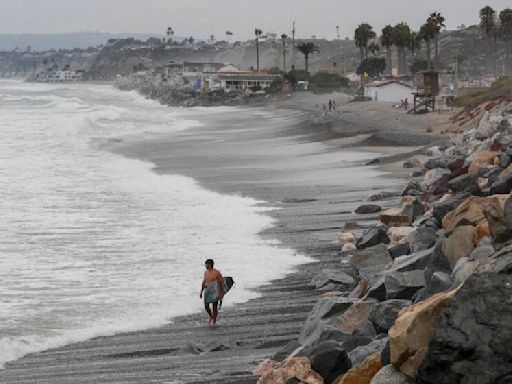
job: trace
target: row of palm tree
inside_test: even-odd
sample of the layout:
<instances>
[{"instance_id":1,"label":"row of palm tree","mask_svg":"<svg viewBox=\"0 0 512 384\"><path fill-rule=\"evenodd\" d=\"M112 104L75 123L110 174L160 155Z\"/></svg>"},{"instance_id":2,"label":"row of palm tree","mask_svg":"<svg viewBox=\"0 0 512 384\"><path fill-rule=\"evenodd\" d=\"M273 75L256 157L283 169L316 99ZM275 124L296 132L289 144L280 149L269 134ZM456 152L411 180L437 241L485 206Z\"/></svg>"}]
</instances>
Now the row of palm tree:
<instances>
[{"instance_id":1,"label":"row of palm tree","mask_svg":"<svg viewBox=\"0 0 512 384\"><path fill-rule=\"evenodd\" d=\"M435 48L435 66L439 69L439 49L438 38L441 30L444 26L444 17L438 12L433 12L419 31L413 31L406 22L397 23L395 26L387 25L383 28L379 39L381 44L386 50L386 72L391 74L392 64L392 50L394 46L397 49L399 64L398 63L399 72L403 73L407 71L407 53L410 52L414 57L421 48L423 40L426 44L427 68L432 69L431 52L431 44L434 40ZM360 49L361 61L368 59L368 51L375 53L377 45L375 41L377 39L377 35L372 26L367 23L362 23L355 30L354 37L356 46Z\"/></svg>"},{"instance_id":2,"label":"row of palm tree","mask_svg":"<svg viewBox=\"0 0 512 384\"><path fill-rule=\"evenodd\" d=\"M505 47L505 65L507 74L512 74L511 52L512 50L512 9L508 8L503 10L498 14L491 6L486 6L480 10L480 28L489 40L493 50L492 60L494 64L494 72L497 77L497 69L498 41L503 40Z\"/></svg>"}]
</instances>

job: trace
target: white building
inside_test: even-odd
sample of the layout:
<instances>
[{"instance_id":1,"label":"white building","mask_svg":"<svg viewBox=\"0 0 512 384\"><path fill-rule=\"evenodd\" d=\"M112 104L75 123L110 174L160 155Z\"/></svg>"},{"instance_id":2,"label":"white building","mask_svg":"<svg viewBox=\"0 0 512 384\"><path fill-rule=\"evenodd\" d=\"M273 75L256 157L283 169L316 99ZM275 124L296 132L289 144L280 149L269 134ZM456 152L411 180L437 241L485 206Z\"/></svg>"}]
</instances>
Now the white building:
<instances>
[{"instance_id":1,"label":"white building","mask_svg":"<svg viewBox=\"0 0 512 384\"><path fill-rule=\"evenodd\" d=\"M54 82L67 82L78 81L83 80L84 72L83 70L77 70L79 71L71 70L64 70L60 71L55 71L50 74L47 79L47 81Z\"/></svg>"},{"instance_id":2,"label":"white building","mask_svg":"<svg viewBox=\"0 0 512 384\"><path fill-rule=\"evenodd\" d=\"M394 103L398 103L402 100L409 99L411 102L412 96L413 88L407 84L394 80L389 81L375 82L366 85L364 90L365 94L365 97L370 98L374 101Z\"/></svg>"}]
</instances>

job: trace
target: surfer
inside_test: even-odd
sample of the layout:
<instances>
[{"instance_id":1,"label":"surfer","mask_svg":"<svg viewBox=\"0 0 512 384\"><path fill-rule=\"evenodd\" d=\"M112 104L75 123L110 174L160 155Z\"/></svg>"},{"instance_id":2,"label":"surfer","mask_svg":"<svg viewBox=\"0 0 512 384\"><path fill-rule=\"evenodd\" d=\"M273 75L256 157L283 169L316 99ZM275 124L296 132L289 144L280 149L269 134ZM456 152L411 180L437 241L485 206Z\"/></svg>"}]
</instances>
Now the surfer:
<instances>
[{"instance_id":1,"label":"surfer","mask_svg":"<svg viewBox=\"0 0 512 384\"><path fill-rule=\"evenodd\" d=\"M215 262L211 259L207 259L205 262L206 271L205 271L200 294L200 298L203 298L203 292L204 294L204 299L205 309L209 316L209 325L214 325L216 323L218 312L218 303L223 298L225 291L225 283L221 273L216 269L213 268ZM212 309L210 308L210 304L212 304Z\"/></svg>"}]
</instances>

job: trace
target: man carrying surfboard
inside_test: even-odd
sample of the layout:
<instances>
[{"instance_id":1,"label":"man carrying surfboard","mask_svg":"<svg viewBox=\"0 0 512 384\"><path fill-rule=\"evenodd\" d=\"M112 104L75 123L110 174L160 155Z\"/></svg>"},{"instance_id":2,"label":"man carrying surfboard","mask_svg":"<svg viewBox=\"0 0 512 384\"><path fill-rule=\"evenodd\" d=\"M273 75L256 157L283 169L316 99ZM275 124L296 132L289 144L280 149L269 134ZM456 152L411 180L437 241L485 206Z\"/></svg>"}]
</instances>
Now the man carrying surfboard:
<instances>
[{"instance_id":1,"label":"man carrying surfboard","mask_svg":"<svg viewBox=\"0 0 512 384\"><path fill-rule=\"evenodd\" d=\"M203 292L204 294L204 299L205 309L209 316L209 325L217 324L216 323L218 312L218 304L222 299L226 291L224 278L218 270L213 268L215 262L211 259L207 259L205 262L206 271L205 271L200 294L200 298L203 298ZM210 309L210 304L212 304L213 309Z\"/></svg>"}]
</instances>

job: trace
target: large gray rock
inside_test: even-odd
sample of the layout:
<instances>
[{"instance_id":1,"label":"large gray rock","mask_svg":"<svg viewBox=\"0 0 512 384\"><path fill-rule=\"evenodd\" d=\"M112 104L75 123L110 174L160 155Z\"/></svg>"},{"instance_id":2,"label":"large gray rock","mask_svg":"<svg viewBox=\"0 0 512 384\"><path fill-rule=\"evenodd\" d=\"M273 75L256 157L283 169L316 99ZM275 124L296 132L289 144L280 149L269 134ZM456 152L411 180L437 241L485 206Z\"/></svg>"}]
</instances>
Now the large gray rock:
<instances>
[{"instance_id":1,"label":"large gray rock","mask_svg":"<svg viewBox=\"0 0 512 384\"><path fill-rule=\"evenodd\" d=\"M420 252L431 248L434 244L437 238L436 229L431 227L418 227L411 235L409 241L410 248L412 253Z\"/></svg>"},{"instance_id":2,"label":"large gray rock","mask_svg":"<svg viewBox=\"0 0 512 384\"><path fill-rule=\"evenodd\" d=\"M393 260L399 256L408 255L411 253L410 246L408 242L400 244L388 248L388 252L389 254Z\"/></svg>"},{"instance_id":3,"label":"large gray rock","mask_svg":"<svg viewBox=\"0 0 512 384\"><path fill-rule=\"evenodd\" d=\"M371 247L378 244L389 244L390 242L386 229L382 227L374 227L366 231L358 241L356 245L358 249L363 249Z\"/></svg>"},{"instance_id":4,"label":"large gray rock","mask_svg":"<svg viewBox=\"0 0 512 384\"><path fill-rule=\"evenodd\" d=\"M490 188L491 195L492 194L506 194L511 192L512 190L512 175L510 175L506 177L498 177L497 180L493 182Z\"/></svg>"},{"instance_id":5,"label":"large gray rock","mask_svg":"<svg viewBox=\"0 0 512 384\"><path fill-rule=\"evenodd\" d=\"M342 271L338 271L334 270L324 269L319 273L311 279L310 285L316 289L320 289L325 286L331 283L342 287L346 289L344 290L349 290L354 287L355 281L353 277Z\"/></svg>"},{"instance_id":6,"label":"large gray rock","mask_svg":"<svg viewBox=\"0 0 512 384\"><path fill-rule=\"evenodd\" d=\"M486 237L481 240L479 244L472 252L469 257L469 260L473 261L475 260L479 260L487 258L492 255L495 251L492 244L492 240L490 237Z\"/></svg>"},{"instance_id":7,"label":"large gray rock","mask_svg":"<svg viewBox=\"0 0 512 384\"><path fill-rule=\"evenodd\" d=\"M370 384L414 384L414 382L391 365L387 365L380 370L371 380Z\"/></svg>"},{"instance_id":8,"label":"large gray rock","mask_svg":"<svg viewBox=\"0 0 512 384\"><path fill-rule=\"evenodd\" d=\"M371 214L380 212L382 209L380 206L372 204L365 204L360 206L355 210L356 215L357 214Z\"/></svg>"},{"instance_id":9,"label":"large gray rock","mask_svg":"<svg viewBox=\"0 0 512 384\"><path fill-rule=\"evenodd\" d=\"M309 357L311 361L311 365L312 369L323 377L326 384L332 383L336 378L349 370L352 366L346 351L339 343L327 341L309 348L302 352L301 355Z\"/></svg>"},{"instance_id":10,"label":"large gray rock","mask_svg":"<svg viewBox=\"0 0 512 384\"><path fill-rule=\"evenodd\" d=\"M342 315L345 311L351 307L354 302L358 302L360 300L341 297L321 297L314 306L308 315L303 328L299 336L299 342L303 345L310 345L316 342L324 331L325 331L335 328L338 322L338 317Z\"/></svg>"},{"instance_id":11,"label":"large gray rock","mask_svg":"<svg viewBox=\"0 0 512 384\"><path fill-rule=\"evenodd\" d=\"M369 319L373 324L376 330L381 333L387 333L394 323L401 309L412 304L411 300L391 299L373 305L370 311Z\"/></svg>"},{"instance_id":12,"label":"large gray rock","mask_svg":"<svg viewBox=\"0 0 512 384\"><path fill-rule=\"evenodd\" d=\"M385 279L386 299L404 299L411 300L415 293L420 289L426 285L423 270L416 270L412 271L400 272L395 271L385 275Z\"/></svg>"},{"instance_id":13,"label":"large gray rock","mask_svg":"<svg viewBox=\"0 0 512 384\"><path fill-rule=\"evenodd\" d=\"M476 183L476 178L468 174L464 174L450 180L448 184L448 188L452 190L455 193L465 192L466 191L471 193L475 193L478 191L478 187Z\"/></svg>"},{"instance_id":14,"label":"large gray rock","mask_svg":"<svg viewBox=\"0 0 512 384\"><path fill-rule=\"evenodd\" d=\"M443 252L443 248L446 238L442 235L436 242L433 248L433 251L429 263L425 269L425 278L427 282L431 279L432 275L437 271L451 273L452 269L449 263L447 258Z\"/></svg>"},{"instance_id":15,"label":"large gray rock","mask_svg":"<svg viewBox=\"0 0 512 384\"><path fill-rule=\"evenodd\" d=\"M433 158L428 160L424 163L424 167L428 170L431 170L435 168L448 168L451 162L452 161L448 158L443 157L439 158Z\"/></svg>"},{"instance_id":16,"label":"large gray rock","mask_svg":"<svg viewBox=\"0 0 512 384\"><path fill-rule=\"evenodd\" d=\"M388 341L388 337L377 339L366 345L358 347L349 352L348 356L352 364L352 366L356 366L363 362L369 356L382 351L385 347Z\"/></svg>"},{"instance_id":17,"label":"large gray rock","mask_svg":"<svg viewBox=\"0 0 512 384\"><path fill-rule=\"evenodd\" d=\"M428 384L461 384L472 383L479 384L510 383L512 378L512 358L511 360L512 330L510 323L512 316L512 276L508 273L484 273L475 274L468 278L460 290L446 307L440 316L438 325L431 339L430 344L418 373L418 382Z\"/></svg>"},{"instance_id":18,"label":"large gray rock","mask_svg":"<svg viewBox=\"0 0 512 384\"><path fill-rule=\"evenodd\" d=\"M397 271L402 272L423 269L429 264L434 248L432 248L416 253L408 255L400 256L396 258L390 268L391 271Z\"/></svg>"},{"instance_id":19,"label":"large gray rock","mask_svg":"<svg viewBox=\"0 0 512 384\"><path fill-rule=\"evenodd\" d=\"M470 192L463 192L455 195L451 198L446 201L441 202L433 204L433 215L436 220L441 223L446 214L456 208L461 204L468 198L472 196Z\"/></svg>"},{"instance_id":20,"label":"large gray rock","mask_svg":"<svg viewBox=\"0 0 512 384\"><path fill-rule=\"evenodd\" d=\"M417 292L413 299L415 303L425 300L437 293L449 291L453 285L453 281L449 273L438 271L433 273L433 274L425 287Z\"/></svg>"},{"instance_id":21,"label":"large gray rock","mask_svg":"<svg viewBox=\"0 0 512 384\"><path fill-rule=\"evenodd\" d=\"M447 258L448 262L452 269L460 258L469 256L475 248L473 239L476 228L470 225L464 225L462 226L456 227L452 234L446 239L443 245L443 253Z\"/></svg>"},{"instance_id":22,"label":"large gray rock","mask_svg":"<svg viewBox=\"0 0 512 384\"><path fill-rule=\"evenodd\" d=\"M377 301L382 301L386 299L385 276L381 275L371 281L367 292L365 298L374 299L379 300Z\"/></svg>"},{"instance_id":23,"label":"large gray rock","mask_svg":"<svg viewBox=\"0 0 512 384\"><path fill-rule=\"evenodd\" d=\"M380 244L359 251L353 255L350 259L350 263L352 266L356 275L360 275L362 270L375 267L381 270L388 264L392 262L392 260L387 250L387 246L384 244Z\"/></svg>"}]
</instances>

